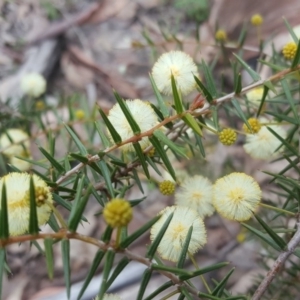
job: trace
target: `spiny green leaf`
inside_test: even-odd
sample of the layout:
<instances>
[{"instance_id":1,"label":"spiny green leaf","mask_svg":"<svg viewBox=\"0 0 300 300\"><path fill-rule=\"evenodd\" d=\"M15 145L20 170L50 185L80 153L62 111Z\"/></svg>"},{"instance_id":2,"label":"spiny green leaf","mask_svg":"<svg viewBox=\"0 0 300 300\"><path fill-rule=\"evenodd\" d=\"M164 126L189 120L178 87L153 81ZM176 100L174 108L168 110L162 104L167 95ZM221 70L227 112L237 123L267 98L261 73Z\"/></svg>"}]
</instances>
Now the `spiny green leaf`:
<instances>
[{"instance_id":1,"label":"spiny green leaf","mask_svg":"<svg viewBox=\"0 0 300 300\"><path fill-rule=\"evenodd\" d=\"M53 251L52 247L53 243L53 239L50 237L48 237L44 239L45 253L46 257L46 261L48 276L51 281L53 278L54 263L53 256Z\"/></svg>"},{"instance_id":2,"label":"spiny green leaf","mask_svg":"<svg viewBox=\"0 0 300 300\"><path fill-rule=\"evenodd\" d=\"M273 240L282 250L285 249L286 245L287 245L285 241L278 235L273 231L271 227L270 227L256 214L254 214L254 215L257 220L265 230L268 234Z\"/></svg>"},{"instance_id":3,"label":"spiny green leaf","mask_svg":"<svg viewBox=\"0 0 300 300\"><path fill-rule=\"evenodd\" d=\"M141 133L141 130L139 126L132 115L125 101L120 97L116 91L112 91L114 92L114 95L123 113L131 128L134 134L136 135Z\"/></svg>"},{"instance_id":4,"label":"spiny green leaf","mask_svg":"<svg viewBox=\"0 0 300 300\"><path fill-rule=\"evenodd\" d=\"M65 170L63 166L56 160L55 159L51 154L46 151L43 147L40 146L38 147L41 152L51 164L59 173L65 173Z\"/></svg>"},{"instance_id":5,"label":"spiny green leaf","mask_svg":"<svg viewBox=\"0 0 300 300\"><path fill-rule=\"evenodd\" d=\"M79 161L80 162L84 164L87 164L89 161L89 159L85 156L75 153L69 153L70 156L74 158L74 159Z\"/></svg>"},{"instance_id":6,"label":"spiny green leaf","mask_svg":"<svg viewBox=\"0 0 300 300\"><path fill-rule=\"evenodd\" d=\"M188 252L188 249L190 242L193 230L193 226L191 226L185 238L184 244L183 244L181 252L176 266L178 268L183 268L185 260L186 260L186 256Z\"/></svg>"},{"instance_id":7,"label":"spiny green leaf","mask_svg":"<svg viewBox=\"0 0 300 300\"><path fill-rule=\"evenodd\" d=\"M260 105L257 112L257 117L259 116L261 112L265 102L266 98L267 95L269 90L269 87L266 83L266 85L264 85L264 87L262 99L260 103Z\"/></svg>"},{"instance_id":8,"label":"spiny green leaf","mask_svg":"<svg viewBox=\"0 0 300 300\"><path fill-rule=\"evenodd\" d=\"M151 74L149 74L150 79L152 87L156 97L160 110L164 117L168 117L169 115L169 110L164 101L159 91L153 78Z\"/></svg>"},{"instance_id":9,"label":"spiny green leaf","mask_svg":"<svg viewBox=\"0 0 300 300\"><path fill-rule=\"evenodd\" d=\"M184 275L190 275L192 274L188 271L182 268L178 267L179 268L164 265L156 264L152 264L152 266L151 266L153 270L161 270L170 272L175 274Z\"/></svg>"},{"instance_id":10,"label":"spiny green leaf","mask_svg":"<svg viewBox=\"0 0 300 300\"><path fill-rule=\"evenodd\" d=\"M145 224L140 228L133 233L120 243L120 248L123 249L127 248L128 246L143 234L148 230L157 222L160 217L161 216L156 216Z\"/></svg>"},{"instance_id":11,"label":"spiny green leaf","mask_svg":"<svg viewBox=\"0 0 300 300\"><path fill-rule=\"evenodd\" d=\"M213 98L216 98L217 96L217 91L211 70L205 62L206 61L202 60L201 64L205 79L207 84L207 88L210 94Z\"/></svg>"},{"instance_id":12,"label":"spiny green leaf","mask_svg":"<svg viewBox=\"0 0 300 300\"><path fill-rule=\"evenodd\" d=\"M212 295L218 296L222 296L223 289L225 288L225 284L226 285L228 280L232 274L234 272L235 268L232 268L226 275L219 283L214 289L212 292Z\"/></svg>"},{"instance_id":13,"label":"spiny green leaf","mask_svg":"<svg viewBox=\"0 0 300 300\"><path fill-rule=\"evenodd\" d=\"M38 224L38 220L36 206L36 200L35 189L34 185L33 176L30 176L29 192L30 202L30 206L29 225L29 233L32 234L38 234L39 230Z\"/></svg>"},{"instance_id":14,"label":"spiny green leaf","mask_svg":"<svg viewBox=\"0 0 300 300\"><path fill-rule=\"evenodd\" d=\"M115 255L115 252L112 250L107 250L105 259L106 258L102 274L103 278L102 281L98 295L99 299L102 299L105 292L106 292L107 288L107 283L109 275L112 269L113 264Z\"/></svg>"},{"instance_id":15,"label":"spiny green leaf","mask_svg":"<svg viewBox=\"0 0 300 300\"><path fill-rule=\"evenodd\" d=\"M290 89L286 80L286 79L283 78L281 81L281 84L284 91L287 99L293 112L294 118L299 121L298 113L293 100L292 95L290 91Z\"/></svg>"},{"instance_id":16,"label":"spiny green leaf","mask_svg":"<svg viewBox=\"0 0 300 300\"><path fill-rule=\"evenodd\" d=\"M136 169L133 169L132 172L133 178L135 182L138 186L141 192L144 194L144 191L140 180L137 172Z\"/></svg>"},{"instance_id":17,"label":"spiny green leaf","mask_svg":"<svg viewBox=\"0 0 300 300\"><path fill-rule=\"evenodd\" d=\"M158 154L164 163L168 171L174 180L176 181L176 177L175 172L171 164L165 151L159 141L155 136L150 136L149 139L152 144L156 150Z\"/></svg>"},{"instance_id":18,"label":"spiny green leaf","mask_svg":"<svg viewBox=\"0 0 300 300\"><path fill-rule=\"evenodd\" d=\"M169 281L163 284L148 296L145 298L143 299L146 300L156 299L155 297L165 290L171 287L172 285L173 287L173 282L171 281Z\"/></svg>"},{"instance_id":19,"label":"spiny green leaf","mask_svg":"<svg viewBox=\"0 0 300 300\"><path fill-rule=\"evenodd\" d=\"M180 290L187 300L192 300L195 298L191 295L190 294L185 286L182 286L179 288Z\"/></svg>"},{"instance_id":20,"label":"spiny green leaf","mask_svg":"<svg viewBox=\"0 0 300 300\"><path fill-rule=\"evenodd\" d=\"M182 100L178 91L175 80L173 74L171 76L171 81L173 97L174 99L175 109L178 114L182 113L184 110L183 103L182 105Z\"/></svg>"},{"instance_id":21,"label":"spiny green leaf","mask_svg":"<svg viewBox=\"0 0 300 300\"><path fill-rule=\"evenodd\" d=\"M123 270L130 262L130 261L127 257L123 257L119 263L117 265L112 274L107 282L107 290Z\"/></svg>"},{"instance_id":22,"label":"spiny green leaf","mask_svg":"<svg viewBox=\"0 0 300 300\"><path fill-rule=\"evenodd\" d=\"M171 213L168 217L159 231L157 235L152 243L149 248L147 252L146 257L147 257L151 260L155 254L158 247L169 225L173 217L173 213Z\"/></svg>"},{"instance_id":23,"label":"spiny green leaf","mask_svg":"<svg viewBox=\"0 0 300 300\"><path fill-rule=\"evenodd\" d=\"M113 228L108 225L105 230L101 237L101 239L104 243L108 243L110 241L113 230Z\"/></svg>"},{"instance_id":24,"label":"spiny green leaf","mask_svg":"<svg viewBox=\"0 0 300 300\"><path fill-rule=\"evenodd\" d=\"M109 140L103 132L99 122L95 122L95 127L99 135L101 140L104 147L105 148L106 148L110 147L110 143Z\"/></svg>"},{"instance_id":25,"label":"spiny green leaf","mask_svg":"<svg viewBox=\"0 0 300 300\"><path fill-rule=\"evenodd\" d=\"M287 18L283 17L284 22L291 36L296 44L298 44L299 39L295 33L293 29L289 23L286 19Z\"/></svg>"},{"instance_id":26,"label":"spiny green leaf","mask_svg":"<svg viewBox=\"0 0 300 300\"><path fill-rule=\"evenodd\" d=\"M259 74L252 69L244 60L234 53L233 54L237 59L241 65L242 65L252 78L255 82L256 81L260 80L260 78Z\"/></svg>"},{"instance_id":27,"label":"spiny green leaf","mask_svg":"<svg viewBox=\"0 0 300 300\"><path fill-rule=\"evenodd\" d=\"M147 164L144 153L143 152L139 143L140 142L137 142L132 144L135 150L140 162L144 172L147 178L150 179L150 173L149 173Z\"/></svg>"},{"instance_id":28,"label":"spiny green leaf","mask_svg":"<svg viewBox=\"0 0 300 300\"><path fill-rule=\"evenodd\" d=\"M281 251L281 249L268 235L264 234L260 231L249 225L244 223L241 223L241 225L245 227L261 239L268 244L273 248L276 250Z\"/></svg>"},{"instance_id":29,"label":"spiny green leaf","mask_svg":"<svg viewBox=\"0 0 300 300\"><path fill-rule=\"evenodd\" d=\"M63 239L61 242L61 247L63 264L64 276L66 286L67 298L70 299L70 241L66 239Z\"/></svg>"},{"instance_id":30,"label":"spiny green leaf","mask_svg":"<svg viewBox=\"0 0 300 300\"><path fill-rule=\"evenodd\" d=\"M6 253L5 248L0 248L0 299L2 299L2 289L3 275L5 271L5 257Z\"/></svg>"},{"instance_id":31,"label":"spiny green leaf","mask_svg":"<svg viewBox=\"0 0 300 300\"><path fill-rule=\"evenodd\" d=\"M144 272L144 274L143 274L140 286L136 300L142 300L147 286L151 277L152 273L152 270L147 268Z\"/></svg>"},{"instance_id":32,"label":"spiny green leaf","mask_svg":"<svg viewBox=\"0 0 300 300\"><path fill-rule=\"evenodd\" d=\"M114 190L112 184L111 178L111 174L107 165L105 161L104 160L100 160L98 163L98 165L100 169L105 182L109 193L112 198L114 198L115 195Z\"/></svg>"},{"instance_id":33,"label":"spiny green leaf","mask_svg":"<svg viewBox=\"0 0 300 300\"><path fill-rule=\"evenodd\" d=\"M5 180L3 179L2 189L1 196L1 201L0 220L0 239L7 239L9 236L9 227L8 218L7 199L7 194Z\"/></svg>"},{"instance_id":34,"label":"spiny green leaf","mask_svg":"<svg viewBox=\"0 0 300 300\"><path fill-rule=\"evenodd\" d=\"M236 95L240 94L240 93L242 89L242 82L241 73L240 73L236 75L235 76L235 85L234 83L235 89L235 94L238 94Z\"/></svg>"},{"instance_id":35,"label":"spiny green leaf","mask_svg":"<svg viewBox=\"0 0 300 300\"><path fill-rule=\"evenodd\" d=\"M154 136L155 136L166 145L175 152L183 157L188 158L184 151L180 148L167 137L162 131L158 129L153 132Z\"/></svg>"},{"instance_id":36,"label":"spiny green leaf","mask_svg":"<svg viewBox=\"0 0 300 300\"><path fill-rule=\"evenodd\" d=\"M69 126L65 124L65 127L68 132L77 146L80 152L83 156L86 156L88 153L85 147L82 143L77 136Z\"/></svg>"},{"instance_id":37,"label":"spiny green leaf","mask_svg":"<svg viewBox=\"0 0 300 300\"><path fill-rule=\"evenodd\" d=\"M72 218L68 220L68 227L71 232L75 232L77 229L78 225L82 218L83 212L90 195L92 187L92 184L90 184L87 188L84 193L84 195L80 200L80 202L76 204L76 211L72 214Z\"/></svg>"},{"instance_id":38,"label":"spiny green leaf","mask_svg":"<svg viewBox=\"0 0 300 300\"><path fill-rule=\"evenodd\" d=\"M237 115L242 119L247 126L247 127L251 129L251 128L250 124L249 124L247 119L242 110L239 103L236 99L233 98L231 101L236 110Z\"/></svg>"},{"instance_id":39,"label":"spiny green leaf","mask_svg":"<svg viewBox=\"0 0 300 300\"><path fill-rule=\"evenodd\" d=\"M80 300L86 289L90 283L94 275L102 260L105 254L106 253L102 250L98 250L94 258L88 273L83 284L81 289L78 295L77 300Z\"/></svg>"},{"instance_id":40,"label":"spiny green leaf","mask_svg":"<svg viewBox=\"0 0 300 300\"><path fill-rule=\"evenodd\" d=\"M213 97L208 90L198 78L194 75L194 79L196 82L198 86L203 93L203 94L208 102L211 104L212 103L214 99Z\"/></svg>"},{"instance_id":41,"label":"spiny green leaf","mask_svg":"<svg viewBox=\"0 0 300 300\"><path fill-rule=\"evenodd\" d=\"M300 59L300 40L296 43L297 45L297 50L294 58L291 65L291 69L295 68L298 64Z\"/></svg>"},{"instance_id":42,"label":"spiny green leaf","mask_svg":"<svg viewBox=\"0 0 300 300\"><path fill-rule=\"evenodd\" d=\"M113 139L116 144L120 144L122 141L121 137L120 136L113 126L110 121L106 115L99 106L99 111L102 118L110 133Z\"/></svg>"},{"instance_id":43,"label":"spiny green leaf","mask_svg":"<svg viewBox=\"0 0 300 300\"><path fill-rule=\"evenodd\" d=\"M190 272L190 274L186 275L179 275L179 279L184 281L208 272L219 269L223 267L228 265L230 263L226 262L221 262L223 263L218 263L207 267L196 270L197 271Z\"/></svg>"},{"instance_id":44,"label":"spiny green leaf","mask_svg":"<svg viewBox=\"0 0 300 300\"><path fill-rule=\"evenodd\" d=\"M186 113L182 118L182 119L194 132L200 136L202 136L202 131L199 125L192 115L188 113Z\"/></svg>"}]
</instances>

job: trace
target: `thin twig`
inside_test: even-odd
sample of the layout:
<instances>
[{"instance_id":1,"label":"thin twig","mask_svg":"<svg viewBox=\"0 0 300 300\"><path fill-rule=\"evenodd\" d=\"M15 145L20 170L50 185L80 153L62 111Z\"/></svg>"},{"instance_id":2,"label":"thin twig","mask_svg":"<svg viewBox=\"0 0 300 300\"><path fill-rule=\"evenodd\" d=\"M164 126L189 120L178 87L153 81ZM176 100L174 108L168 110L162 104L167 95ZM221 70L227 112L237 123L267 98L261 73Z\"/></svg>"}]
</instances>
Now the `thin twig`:
<instances>
[{"instance_id":1,"label":"thin twig","mask_svg":"<svg viewBox=\"0 0 300 300\"><path fill-rule=\"evenodd\" d=\"M261 283L255 292L252 298L252 300L257 300L261 299L261 298L276 275L281 269L283 265L287 259L294 251L300 242L300 222L298 222L297 225L297 230L295 234L290 241L287 246L287 250L281 253L276 260L273 265L269 272L267 274L265 278Z\"/></svg>"}]
</instances>

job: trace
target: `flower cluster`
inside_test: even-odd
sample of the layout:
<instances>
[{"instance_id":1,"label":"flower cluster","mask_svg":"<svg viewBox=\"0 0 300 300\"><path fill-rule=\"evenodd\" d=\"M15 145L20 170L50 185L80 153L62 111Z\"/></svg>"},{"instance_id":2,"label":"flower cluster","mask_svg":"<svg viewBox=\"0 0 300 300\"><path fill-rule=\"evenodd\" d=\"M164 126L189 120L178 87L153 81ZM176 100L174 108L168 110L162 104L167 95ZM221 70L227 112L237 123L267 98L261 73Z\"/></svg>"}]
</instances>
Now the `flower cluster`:
<instances>
[{"instance_id":1,"label":"flower cluster","mask_svg":"<svg viewBox=\"0 0 300 300\"><path fill-rule=\"evenodd\" d=\"M187 207L176 206L172 206L166 208L160 212L161 218L151 227L151 235L150 237L152 241L156 238L161 228L171 213L173 213L173 217L165 233L164 237L159 245L157 250L161 256L163 258L174 262L178 261L186 236L190 227L193 226L193 230L190 243L187 251L191 254L195 254L198 250L204 246L207 240L205 227L202 218L198 215L196 211Z\"/></svg>"},{"instance_id":2,"label":"flower cluster","mask_svg":"<svg viewBox=\"0 0 300 300\"><path fill-rule=\"evenodd\" d=\"M175 185L172 181L168 180L166 180L162 181L159 185L159 188L160 192L164 195L172 195L174 193L175 189Z\"/></svg>"},{"instance_id":3,"label":"flower cluster","mask_svg":"<svg viewBox=\"0 0 300 300\"><path fill-rule=\"evenodd\" d=\"M263 17L259 14L254 14L251 18L251 24L255 26L260 26L263 22Z\"/></svg>"},{"instance_id":4,"label":"flower cluster","mask_svg":"<svg viewBox=\"0 0 300 300\"><path fill-rule=\"evenodd\" d=\"M1 208L1 199L3 186L4 182L6 187L9 233L12 236L20 235L27 232L29 227L30 203L30 194L29 190L30 186L30 175L26 173L10 173L0 179L0 210ZM52 210L52 197L50 189L42 179L36 175L32 175L35 189L35 196L37 207L37 214L39 227L49 220Z\"/></svg>"},{"instance_id":5,"label":"flower cluster","mask_svg":"<svg viewBox=\"0 0 300 300\"><path fill-rule=\"evenodd\" d=\"M196 83L194 79L194 75L197 76L197 67L190 56L183 52L179 51L172 51L162 55L154 65L152 70L152 74L155 82L159 91L166 95L172 95L171 76L173 74L176 84L177 88L183 96L195 89Z\"/></svg>"},{"instance_id":6,"label":"flower cluster","mask_svg":"<svg viewBox=\"0 0 300 300\"><path fill-rule=\"evenodd\" d=\"M288 60L293 60L296 54L297 47L296 43L292 42L290 42L286 44L283 48L282 53L285 59L286 58Z\"/></svg>"},{"instance_id":7,"label":"flower cluster","mask_svg":"<svg viewBox=\"0 0 300 300\"><path fill-rule=\"evenodd\" d=\"M227 128L225 129L223 129L219 134L219 138L220 142L224 145L229 146L234 144L237 138L237 134L236 133L233 129Z\"/></svg>"},{"instance_id":8,"label":"flower cluster","mask_svg":"<svg viewBox=\"0 0 300 300\"><path fill-rule=\"evenodd\" d=\"M284 130L282 126L274 125L267 125L267 127L263 125L258 132L254 134L247 134L246 139L244 146L245 151L253 158L261 159L265 160L274 159L278 153L277 149L282 145L281 141L267 128L270 128L276 132L280 136L284 139L288 133ZM264 118L259 119L260 124L264 123L269 121Z\"/></svg>"},{"instance_id":9,"label":"flower cluster","mask_svg":"<svg viewBox=\"0 0 300 300\"><path fill-rule=\"evenodd\" d=\"M218 179L214 185L213 194L213 203L215 207L217 212L224 217L231 220L245 221L251 218L253 212L255 212L261 200L261 190L258 184L252 177L247 175L243 173L232 173L219 179Z\"/></svg>"},{"instance_id":10,"label":"flower cluster","mask_svg":"<svg viewBox=\"0 0 300 300\"><path fill-rule=\"evenodd\" d=\"M113 228L119 228L125 226L131 221L132 217L132 209L129 202L123 199L119 198L115 198L106 204L103 210L103 215L106 222L109 225Z\"/></svg>"},{"instance_id":11,"label":"flower cluster","mask_svg":"<svg viewBox=\"0 0 300 300\"><path fill-rule=\"evenodd\" d=\"M227 34L225 30L220 29L216 31L215 35L215 39L218 41L223 41L227 40Z\"/></svg>"},{"instance_id":12,"label":"flower cluster","mask_svg":"<svg viewBox=\"0 0 300 300\"><path fill-rule=\"evenodd\" d=\"M258 133L261 128L261 124L258 119L254 118L250 118L247 120L250 126L250 128L248 128L247 124L243 124L243 130L247 133L251 134L256 133Z\"/></svg>"},{"instance_id":13,"label":"flower cluster","mask_svg":"<svg viewBox=\"0 0 300 300\"><path fill-rule=\"evenodd\" d=\"M26 95L37 98L38 97L45 93L46 89L46 81L44 77L38 73L28 73L22 78L21 83L21 88Z\"/></svg>"},{"instance_id":14,"label":"flower cluster","mask_svg":"<svg viewBox=\"0 0 300 300\"><path fill-rule=\"evenodd\" d=\"M258 87L253 89L246 94L248 101L252 103L253 104L258 105L260 102L262 98L264 89L262 88L264 87Z\"/></svg>"},{"instance_id":15,"label":"flower cluster","mask_svg":"<svg viewBox=\"0 0 300 300\"><path fill-rule=\"evenodd\" d=\"M140 128L142 133L152 128L158 124L158 120L156 115L149 102L143 101L139 99L133 100L126 100L126 104L131 114ZM122 140L126 140L133 137L134 135L133 131L119 104L115 104L109 112L108 118L120 136ZM139 142L142 149L147 148L150 144L148 137L143 137ZM134 151L134 148L131 142L120 147L124 151ZM110 133L108 131L109 138L113 143L113 139Z\"/></svg>"},{"instance_id":16,"label":"flower cluster","mask_svg":"<svg viewBox=\"0 0 300 300\"><path fill-rule=\"evenodd\" d=\"M8 159L10 164L11 164L17 168L21 171L25 171L30 168L31 164L23 160L16 157L16 156L24 158L31 158L29 138L28 134L24 131L19 129L9 129L0 136L0 146L3 150L2 152Z\"/></svg>"}]
</instances>

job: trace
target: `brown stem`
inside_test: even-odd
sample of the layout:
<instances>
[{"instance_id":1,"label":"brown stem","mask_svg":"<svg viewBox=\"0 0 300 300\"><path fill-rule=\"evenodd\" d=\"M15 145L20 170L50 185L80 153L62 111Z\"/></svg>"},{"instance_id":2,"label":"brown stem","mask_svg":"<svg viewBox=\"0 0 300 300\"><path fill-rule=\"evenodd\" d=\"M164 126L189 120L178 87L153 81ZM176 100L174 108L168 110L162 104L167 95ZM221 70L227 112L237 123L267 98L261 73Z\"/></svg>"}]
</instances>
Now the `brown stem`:
<instances>
[{"instance_id":1,"label":"brown stem","mask_svg":"<svg viewBox=\"0 0 300 300\"><path fill-rule=\"evenodd\" d=\"M300 224L298 221L297 226L297 230L295 234L289 242L287 246L287 250L286 250L280 254L274 263L272 267L253 295L252 300L260 300L263 295L272 281L276 275L281 269L283 265L287 259L294 251L300 242Z\"/></svg>"}]
</instances>

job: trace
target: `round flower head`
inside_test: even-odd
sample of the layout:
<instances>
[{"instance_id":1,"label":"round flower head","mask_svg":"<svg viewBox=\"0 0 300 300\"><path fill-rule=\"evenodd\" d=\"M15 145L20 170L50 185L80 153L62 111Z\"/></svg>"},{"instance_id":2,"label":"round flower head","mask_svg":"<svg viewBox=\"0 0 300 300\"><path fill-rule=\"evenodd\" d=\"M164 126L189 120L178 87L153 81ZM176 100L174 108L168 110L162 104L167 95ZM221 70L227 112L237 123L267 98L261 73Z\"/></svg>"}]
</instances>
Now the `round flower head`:
<instances>
[{"instance_id":1,"label":"round flower head","mask_svg":"<svg viewBox=\"0 0 300 300\"><path fill-rule=\"evenodd\" d=\"M220 29L216 31L215 35L215 39L218 41L225 41L227 39L227 35L225 30L222 30Z\"/></svg>"},{"instance_id":2,"label":"round flower head","mask_svg":"<svg viewBox=\"0 0 300 300\"><path fill-rule=\"evenodd\" d=\"M149 130L158 124L157 117L149 102L145 102L138 99L133 100L127 100L126 103L128 108L142 132ZM130 138L134 136L134 134L124 114L119 105L120 104L115 104L109 112L108 118L118 133L121 137L123 141ZM143 137L139 142L142 149L147 148L151 144L148 137ZM134 151L134 148L131 143L129 143L122 146L121 149L125 151ZM110 138L113 143L112 136L108 133Z\"/></svg>"},{"instance_id":3,"label":"round flower head","mask_svg":"<svg viewBox=\"0 0 300 300\"><path fill-rule=\"evenodd\" d=\"M243 147L245 150L251 157L259 159L267 160L275 158L279 151L275 151L281 144L281 142L274 134L270 132L266 126L262 126L260 130L255 134L248 134L246 137L246 141ZM270 128L283 138L286 138L286 132L281 126L273 125L266 125ZM260 122L262 123L268 121L267 119L261 117Z\"/></svg>"},{"instance_id":4,"label":"round flower head","mask_svg":"<svg viewBox=\"0 0 300 300\"><path fill-rule=\"evenodd\" d=\"M85 115L85 114L84 110L80 109L79 109L75 111L75 117L80 120L84 119Z\"/></svg>"},{"instance_id":5,"label":"round flower head","mask_svg":"<svg viewBox=\"0 0 300 300\"><path fill-rule=\"evenodd\" d=\"M207 240L205 227L203 221L195 210L187 207L177 206L174 206L166 208L160 212L161 218L152 226L151 231L151 235L150 237L152 241L154 240L167 219L171 213L174 213L173 217L157 249L158 252L162 258L168 260L176 262L178 261L185 239L190 227L193 226L193 230L188 250L190 254L196 253L199 249L203 247Z\"/></svg>"},{"instance_id":6,"label":"round flower head","mask_svg":"<svg viewBox=\"0 0 300 300\"><path fill-rule=\"evenodd\" d=\"M164 195L172 195L174 193L175 189L175 185L172 181L168 180L166 180L162 181L159 185L159 188L160 192Z\"/></svg>"},{"instance_id":7,"label":"round flower head","mask_svg":"<svg viewBox=\"0 0 300 300\"><path fill-rule=\"evenodd\" d=\"M26 95L34 97L38 97L44 93L45 93L46 87L46 81L43 76L38 73L28 73L22 78L21 83L21 88Z\"/></svg>"},{"instance_id":8,"label":"round flower head","mask_svg":"<svg viewBox=\"0 0 300 300\"><path fill-rule=\"evenodd\" d=\"M259 104L262 98L264 89L262 88L264 87L258 87L253 89L246 94L248 101L256 105L260 105Z\"/></svg>"},{"instance_id":9,"label":"round flower head","mask_svg":"<svg viewBox=\"0 0 300 300\"><path fill-rule=\"evenodd\" d=\"M10 173L0 179L0 200L1 200L3 184L5 182L6 187L7 203L8 215L9 231L10 235L14 236L23 234L27 232L29 227L30 205L30 175L26 173L17 173ZM51 193L49 188L45 182L41 178L36 175L32 175L33 177L37 209L38 225L40 226L46 223L49 219L52 210L51 206L53 201ZM1 201L0 202L0 209L1 207Z\"/></svg>"},{"instance_id":10,"label":"round flower head","mask_svg":"<svg viewBox=\"0 0 300 300\"><path fill-rule=\"evenodd\" d=\"M116 294L104 294L103 298L101 299L104 300L121 300L121 298ZM95 299L95 300L99 300L99 299L98 295Z\"/></svg>"},{"instance_id":11,"label":"round flower head","mask_svg":"<svg viewBox=\"0 0 300 300\"><path fill-rule=\"evenodd\" d=\"M259 14L255 14L251 17L251 21L252 25L256 26L260 26L263 22L263 17Z\"/></svg>"},{"instance_id":12,"label":"round flower head","mask_svg":"<svg viewBox=\"0 0 300 300\"><path fill-rule=\"evenodd\" d=\"M166 95L172 95L171 74L173 74L176 83L177 89L182 93L180 94L185 95L192 91L196 87L196 83L193 76L198 74L196 66L191 57L185 53L180 51L172 51L166 53L162 55L154 65L152 70L152 74L155 82L159 91Z\"/></svg>"},{"instance_id":13,"label":"round flower head","mask_svg":"<svg viewBox=\"0 0 300 300\"><path fill-rule=\"evenodd\" d=\"M225 129L223 129L219 134L219 138L220 142L224 145L229 146L234 144L237 138L237 134L236 133L233 129L227 128Z\"/></svg>"},{"instance_id":14,"label":"round flower head","mask_svg":"<svg viewBox=\"0 0 300 300\"><path fill-rule=\"evenodd\" d=\"M106 204L103 210L103 216L107 224L114 228L117 228L125 226L131 221L132 217L132 209L129 202L123 199L117 198L115 198Z\"/></svg>"},{"instance_id":15,"label":"round flower head","mask_svg":"<svg viewBox=\"0 0 300 300\"><path fill-rule=\"evenodd\" d=\"M261 200L262 193L260 188L258 184L252 177L242 173L235 172L221 178L217 180L213 187L213 203L217 212L225 218L232 220L245 221L251 218L253 212L255 212Z\"/></svg>"},{"instance_id":16,"label":"round flower head","mask_svg":"<svg viewBox=\"0 0 300 300\"><path fill-rule=\"evenodd\" d=\"M250 118L249 117L248 122L250 126L250 128L245 124L243 124L243 130L247 133L249 134L258 133L261 128L261 125L258 119L254 118Z\"/></svg>"},{"instance_id":17,"label":"round flower head","mask_svg":"<svg viewBox=\"0 0 300 300\"><path fill-rule=\"evenodd\" d=\"M201 218L212 215L214 211L214 208L212 204L212 185L210 181L206 178L202 176L198 175L186 179L181 185L179 190L175 194L175 201L176 205L185 206L193 209L198 212Z\"/></svg>"},{"instance_id":18,"label":"round flower head","mask_svg":"<svg viewBox=\"0 0 300 300\"><path fill-rule=\"evenodd\" d=\"M297 48L297 46L295 42L290 42L286 44L283 48L282 52L284 57L288 60L293 60L295 56Z\"/></svg>"},{"instance_id":19,"label":"round flower head","mask_svg":"<svg viewBox=\"0 0 300 300\"><path fill-rule=\"evenodd\" d=\"M26 157L30 147L29 138L28 134L22 130L18 129L8 129L7 131L0 136L0 149L4 149L2 153L7 156L21 156Z\"/></svg>"}]
</instances>

